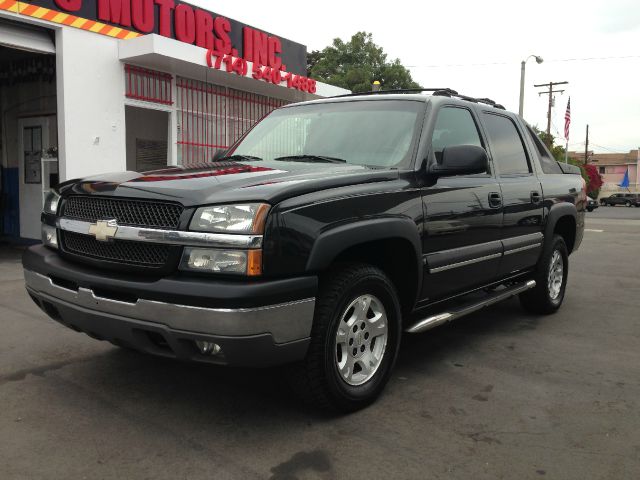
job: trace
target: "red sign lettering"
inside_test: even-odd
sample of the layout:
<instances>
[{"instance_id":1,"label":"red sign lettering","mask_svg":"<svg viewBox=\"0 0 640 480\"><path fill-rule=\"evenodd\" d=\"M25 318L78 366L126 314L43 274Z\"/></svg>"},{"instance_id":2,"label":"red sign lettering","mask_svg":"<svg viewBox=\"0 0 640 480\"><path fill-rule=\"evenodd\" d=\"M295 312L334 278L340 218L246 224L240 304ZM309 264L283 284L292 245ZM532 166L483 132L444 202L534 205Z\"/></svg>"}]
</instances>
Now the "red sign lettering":
<instances>
[{"instance_id":1,"label":"red sign lettering","mask_svg":"<svg viewBox=\"0 0 640 480\"><path fill-rule=\"evenodd\" d=\"M149 33L153 31L154 25L154 4L153 0L132 0L131 9L131 16L134 27L142 32Z\"/></svg>"},{"instance_id":2,"label":"red sign lettering","mask_svg":"<svg viewBox=\"0 0 640 480\"><path fill-rule=\"evenodd\" d=\"M171 37L171 13L175 7L175 4L173 0L155 0L155 2L159 7L159 26L158 30L160 35L167 37Z\"/></svg>"},{"instance_id":3,"label":"red sign lettering","mask_svg":"<svg viewBox=\"0 0 640 480\"><path fill-rule=\"evenodd\" d=\"M82 0L55 0L56 5L60 8L67 11L73 12L77 11L81 8L82 4Z\"/></svg>"},{"instance_id":4,"label":"red sign lettering","mask_svg":"<svg viewBox=\"0 0 640 480\"><path fill-rule=\"evenodd\" d=\"M194 11L188 4L180 4L175 9L175 34L177 39L183 42L190 43L194 43L196 36Z\"/></svg>"},{"instance_id":5,"label":"red sign lettering","mask_svg":"<svg viewBox=\"0 0 640 480\"><path fill-rule=\"evenodd\" d=\"M108 22L119 24L125 26L131 26L131 5L130 0L98 0L98 19Z\"/></svg>"}]
</instances>

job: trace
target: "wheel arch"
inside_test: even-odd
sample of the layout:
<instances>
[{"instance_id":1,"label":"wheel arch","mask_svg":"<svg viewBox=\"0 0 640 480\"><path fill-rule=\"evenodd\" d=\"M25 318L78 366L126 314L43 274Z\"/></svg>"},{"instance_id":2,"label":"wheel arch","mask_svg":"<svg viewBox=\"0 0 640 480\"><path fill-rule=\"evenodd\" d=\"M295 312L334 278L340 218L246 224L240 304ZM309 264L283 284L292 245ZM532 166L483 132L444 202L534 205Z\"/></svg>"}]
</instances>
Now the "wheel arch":
<instances>
[{"instance_id":1,"label":"wheel arch","mask_svg":"<svg viewBox=\"0 0 640 480\"><path fill-rule=\"evenodd\" d=\"M337 226L320 234L314 243L306 267L307 271L316 272L327 271L333 264L347 262L362 262L372 264L383 270L389 277L397 289L403 312L411 310L415 304L422 285L422 249L418 229L414 221L408 218L394 217L368 219Z\"/></svg>"},{"instance_id":2,"label":"wheel arch","mask_svg":"<svg viewBox=\"0 0 640 480\"><path fill-rule=\"evenodd\" d=\"M545 237L549 242L555 233L563 237L570 255L573 250L576 242L577 234L577 212L575 206L569 203L554 205L549 213L545 229Z\"/></svg>"}]
</instances>

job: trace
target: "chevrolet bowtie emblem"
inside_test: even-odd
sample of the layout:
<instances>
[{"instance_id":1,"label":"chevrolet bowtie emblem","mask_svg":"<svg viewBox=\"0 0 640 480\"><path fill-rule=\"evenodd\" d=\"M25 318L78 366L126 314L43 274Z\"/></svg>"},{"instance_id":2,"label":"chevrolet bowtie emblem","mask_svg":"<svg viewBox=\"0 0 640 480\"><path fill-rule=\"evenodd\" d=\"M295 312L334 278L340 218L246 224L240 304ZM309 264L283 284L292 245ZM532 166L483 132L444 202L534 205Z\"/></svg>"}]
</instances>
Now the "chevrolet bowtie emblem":
<instances>
[{"instance_id":1,"label":"chevrolet bowtie emblem","mask_svg":"<svg viewBox=\"0 0 640 480\"><path fill-rule=\"evenodd\" d=\"M88 233L95 236L96 240L104 242L108 242L114 238L118 229L117 221L114 218L109 220L99 220L94 224L90 224Z\"/></svg>"}]
</instances>

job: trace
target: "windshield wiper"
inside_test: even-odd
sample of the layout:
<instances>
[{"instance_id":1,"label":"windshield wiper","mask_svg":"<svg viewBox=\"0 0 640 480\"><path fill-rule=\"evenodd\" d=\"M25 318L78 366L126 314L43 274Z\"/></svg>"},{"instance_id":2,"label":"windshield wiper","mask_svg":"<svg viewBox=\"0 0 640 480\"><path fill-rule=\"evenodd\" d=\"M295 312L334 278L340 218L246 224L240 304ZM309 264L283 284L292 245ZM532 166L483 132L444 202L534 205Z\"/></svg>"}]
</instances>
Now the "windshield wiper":
<instances>
[{"instance_id":1,"label":"windshield wiper","mask_svg":"<svg viewBox=\"0 0 640 480\"><path fill-rule=\"evenodd\" d=\"M245 155L232 155L224 157L212 160L215 162L232 160L251 161L262 161L263 159L259 157L255 156Z\"/></svg>"},{"instance_id":2,"label":"windshield wiper","mask_svg":"<svg viewBox=\"0 0 640 480\"><path fill-rule=\"evenodd\" d=\"M305 154L303 155L297 155L283 156L275 158L273 160L280 161L309 162L326 163L347 163L346 160L339 158L321 155L309 155Z\"/></svg>"}]
</instances>

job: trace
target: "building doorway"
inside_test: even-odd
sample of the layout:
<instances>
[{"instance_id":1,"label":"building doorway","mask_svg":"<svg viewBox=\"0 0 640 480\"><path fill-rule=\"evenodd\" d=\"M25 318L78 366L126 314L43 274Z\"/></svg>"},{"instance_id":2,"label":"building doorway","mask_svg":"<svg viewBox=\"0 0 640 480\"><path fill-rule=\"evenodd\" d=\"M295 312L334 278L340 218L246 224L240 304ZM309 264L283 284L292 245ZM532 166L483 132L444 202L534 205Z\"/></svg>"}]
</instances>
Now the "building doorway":
<instances>
[{"instance_id":1,"label":"building doorway","mask_svg":"<svg viewBox=\"0 0 640 480\"><path fill-rule=\"evenodd\" d=\"M55 48L52 35L48 30L9 22L0 22L0 211L2 220L0 224L0 239L11 242L36 241L40 238L40 215L42 208L43 197L48 189L58 184L56 67L55 60Z\"/></svg>"},{"instance_id":2,"label":"building doorway","mask_svg":"<svg viewBox=\"0 0 640 480\"><path fill-rule=\"evenodd\" d=\"M169 112L161 110L125 105L126 141L127 170L141 172L162 169L168 165L169 153L168 149L171 125Z\"/></svg>"}]
</instances>

